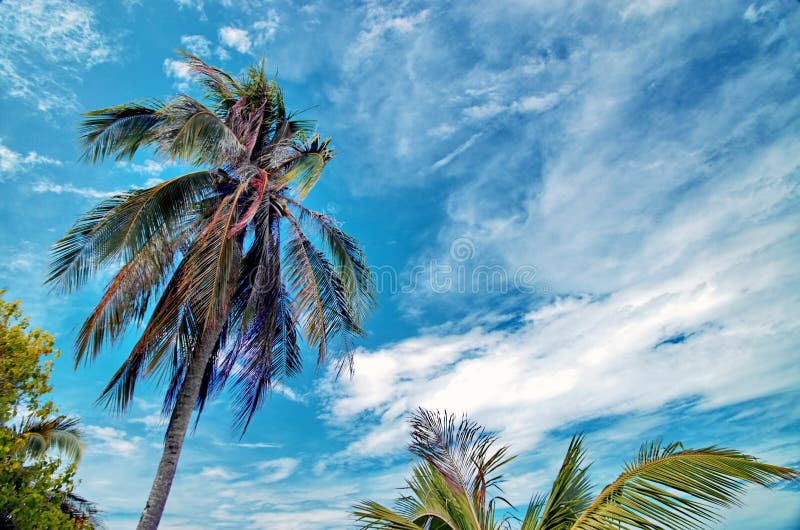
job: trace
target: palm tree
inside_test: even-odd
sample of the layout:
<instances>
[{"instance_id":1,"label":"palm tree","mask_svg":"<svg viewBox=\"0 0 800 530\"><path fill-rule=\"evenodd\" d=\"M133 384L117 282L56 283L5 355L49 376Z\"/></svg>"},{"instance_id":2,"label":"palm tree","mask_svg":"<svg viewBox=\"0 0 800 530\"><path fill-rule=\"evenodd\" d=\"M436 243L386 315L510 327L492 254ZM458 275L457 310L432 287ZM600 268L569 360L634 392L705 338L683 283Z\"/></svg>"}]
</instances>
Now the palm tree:
<instances>
[{"instance_id":1,"label":"palm tree","mask_svg":"<svg viewBox=\"0 0 800 530\"><path fill-rule=\"evenodd\" d=\"M61 415L53 418L39 418L30 416L20 422L13 430L25 440L25 451L28 458L36 459L43 458L49 450L53 450L67 457L70 462L76 463L80 460L83 447L82 434L78 426L80 419Z\"/></svg>"},{"instance_id":2,"label":"palm tree","mask_svg":"<svg viewBox=\"0 0 800 530\"><path fill-rule=\"evenodd\" d=\"M322 363L329 351L343 352L339 359L346 361L354 338L362 335L362 321L373 303L372 279L359 244L329 216L307 209L302 203L334 153L328 141L314 134L314 124L286 111L280 85L266 77L263 62L238 79L182 51L187 67L206 90L206 104L182 93L166 101L150 99L88 112L82 128L85 157L94 164L110 156L127 161L147 147L166 160L194 166L197 170L152 186L115 195L84 214L54 247L48 282L67 293L79 287L103 265L120 266L100 301L79 330L76 340L75 364L94 358L102 347L117 343L131 323L145 327L133 348L99 398L121 412L131 403L137 382L146 378L166 385L163 411L170 416L161 460L138 529L156 529L161 518L193 411L199 411L232 379L235 424L244 432L275 382L301 371L300 334Z\"/></svg>"},{"instance_id":3,"label":"palm tree","mask_svg":"<svg viewBox=\"0 0 800 530\"><path fill-rule=\"evenodd\" d=\"M61 415L56 417L46 418L40 418L30 415L9 429L25 441L24 450L26 457L33 460L40 460L45 458L49 451L53 451L66 458L70 465L75 465L80 461L83 449L82 432L79 428L79 418ZM75 528L101 530L105 527L96 504L70 491L60 502L61 511L69 516ZM5 528L3 524L9 524L9 528L13 528L6 514L0 514L0 529Z\"/></svg>"},{"instance_id":4,"label":"palm tree","mask_svg":"<svg viewBox=\"0 0 800 530\"><path fill-rule=\"evenodd\" d=\"M423 460L413 468L407 483L410 493L398 499L395 510L373 501L364 501L355 506L353 513L361 528L392 530L479 530L512 529L512 521L518 521L518 530L614 530L622 529L665 530L685 530L707 528L707 523L718 521L720 508L736 505L747 484L752 483L766 486L781 480L795 480L799 474L796 470L761 463L753 456L714 446L698 449L686 449L679 443L664 445L659 442L644 444L635 458L626 465L618 478L595 495L588 473L582 436L574 436L549 494L534 496L522 520L509 516L498 517L498 503L505 501L498 495L490 496L502 480L499 470L513 458L507 456L508 447L495 447L496 437L465 417L458 424L454 415L442 414L420 409L412 415L412 443L409 450Z\"/></svg>"}]
</instances>

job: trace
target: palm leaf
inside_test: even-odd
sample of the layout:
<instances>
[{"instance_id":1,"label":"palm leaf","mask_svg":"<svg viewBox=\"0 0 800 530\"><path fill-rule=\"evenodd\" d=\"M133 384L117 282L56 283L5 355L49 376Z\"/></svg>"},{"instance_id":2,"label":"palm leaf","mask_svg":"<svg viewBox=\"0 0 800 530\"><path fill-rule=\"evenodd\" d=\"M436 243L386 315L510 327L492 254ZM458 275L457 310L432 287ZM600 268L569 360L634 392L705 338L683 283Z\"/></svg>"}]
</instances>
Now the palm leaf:
<instances>
[{"instance_id":1,"label":"palm leaf","mask_svg":"<svg viewBox=\"0 0 800 530\"><path fill-rule=\"evenodd\" d=\"M29 417L21 423L17 431L25 440L25 451L30 458L42 458L48 450L54 450L63 455L73 462L78 462L81 457L83 445L82 440L82 433L78 426L80 419L61 415L49 418L41 418Z\"/></svg>"},{"instance_id":2,"label":"palm leaf","mask_svg":"<svg viewBox=\"0 0 800 530\"><path fill-rule=\"evenodd\" d=\"M161 121L155 131L156 150L170 160L176 159L196 166L207 165L218 167L234 163L246 154L246 149L238 136L211 110L198 101L186 95L178 95L159 110Z\"/></svg>"},{"instance_id":3,"label":"palm leaf","mask_svg":"<svg viewBox=\"0 0 800 530\"><path fill-rule=\"evenodd\" d=\"M201 171L173 178L146 189L139 189L119 194L105 200L79 218L71 229L52 246L50 270L45 282L53 284L57 289L67 292L81 287L100 265L111 260L131 260L143 246L160 237L157 246L191 219L198 211L197 204L213 192L215 174L205 171Z\"/></svg>"},{"instance_id":4,"label":"palm leaf","mask_svg":"<svg viewBox=\"0 0 800 530\"><path fill-rule=\"evenodd\" d=\"M341 277L356 319L360 324L367 314L375 305L375 291L373 279L364 254L355 238L344 232L333 218L306 208L298 201L287 197L286 201L299 211L299 219L307 224L321 236L332 258L337 273Z\"/></svg>"},{"instance_id":5,"label":"palm leaf","mask_svg":"<svg viewBox=\"0 0 800 530\"><path fill-rule=\"evenodd\" d=\"M318 181L327 162L333 158L333 150L329 147L330 137L323 140L315 135L310 142L297 148L298 154L291 159L291 163L288 168L275 182L278 187L285 186L291 183L295 194L301 200L305 198Z\"/></svg>"},{"instance_id":6,"label":"palm leaf","mask_svg":"<svg viewBox=\"0 0 800 530\"><path fill-rule=\"evenodd\" d=\"M635 460L626 465L622 474L613 482L604 488L598 497L591 503L570 528L577 530L624 528L689 530L702 528L720 518L719 509L738 504L747 484L770 485L780 480L794 480L798 471L759 462L755 457L738 452L713 446L701 449L683 449L679 443L663 446L659 443L644 444Z\"/></svg>"},{"instance_id":7,"label":"palm leaf","mask_svg":"<svg viewBox=\"0 0 800 530\"><path fill-rule=\"evenodd\" d=\"M292 217L288 217L293 235L285 249L283 262L287 273L286 277L292 293L298 318L306 332L307 342L313 347L318 347L318 363L322 362L326 355L329 339L338 336L346 340L363 333L356 320L341 278L323 252L316 248L306 236Z\"/></svg>"},{"instance_id":8,"label":"palm leaf","mask_svg":"<svg viewBox=\"0 0 800 530\"><path fill-rule=\"evenodd\" d=\"M236 91L241 89L237 82L229 75L223 71L207 64L198 57L192 54L182 50L176 50L179 54L183 56L188 67L191 73L199 77L201 84L205 86L208 91L206 96L213 101L222 111L226 112L236 101ZM225 118L224 114L220 117Z\"/></svg>"},{"instance_id":9,"label":"palm leaf","mask_svg":"<svg viewBox=\"0 0 800 530\"><path fill-rule=\"evenodd\" d=\"M164 119L160 112L164 105L161 101L153 99L145 102L132 102L121 105L91 111L84 114L85 118L81 126L81 140L84 147L83 158L95 163L114 153L116 160L131 159L140 148L153 144L154 139L153 132Z\"/></svg>"},{"instance_id":10,"label":"palm leaf","mask_svg":"<svg viewBox=\"0 0 800 530\"><path fill-rule=\"evenodd\" d=\"M522 525L521 530L559 530L570 527L592 500L592 485L587 476L589 466L584 466L585 452L582 446L583 436L574 436L571 440L562 464L547 498L530 504Z\"/></svg>"}]
</instances>

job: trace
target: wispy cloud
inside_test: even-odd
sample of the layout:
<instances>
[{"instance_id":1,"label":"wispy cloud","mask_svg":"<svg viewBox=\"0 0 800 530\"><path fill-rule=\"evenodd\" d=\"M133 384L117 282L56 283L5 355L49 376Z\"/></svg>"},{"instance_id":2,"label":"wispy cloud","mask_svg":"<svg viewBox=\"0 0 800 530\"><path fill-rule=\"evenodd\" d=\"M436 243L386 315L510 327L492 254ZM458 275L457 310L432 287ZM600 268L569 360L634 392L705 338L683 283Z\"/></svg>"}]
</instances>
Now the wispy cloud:
<instances>
[{"instance_id":1,"label":"wispy cloud","mask_svg":"<svg viewBox=\"0 0 800 530\"><path fill-rule=\"evenodd\" d=\"M44 165L59 166L63 165L61 161L40 154L35 151L29 151L25 154L13 150L5 145L2 138L0 138L0 183L6 178L12 177L29 170L34 167Z\"/></svg>"},{"instance_id":2,"label":"wispy cloud","mask_svg":"<svg viewBox=\"0 0 800 530\"><path fill-rule=\"evenodd\" d=\"M209 56L211 53L211 43L207 38L202 35L183 35L181 38L181 45L188 51L193 54L203 57Z\"/></svg>"},{"instance_id":3,"label":"wispy cloud","mask_svg":"<svg viewBox=\"0 0 800 530\"><path fill-rule=\"evenodd\" d=\"M147 159L140 164L131 162L123 161L117 163L117 166L135 173L146 175L158 175L164 171L164 169L172 165L168 162L162 162L151 159Z\"/></svg>"},{"instance_id":4,"label":"wispy cloud","mask_svg":"<svg viewBox=\"0 0 800 530\"><path fill-rule=\"evenodd\" d=\"M431 167L432 170L436 170L447 165L455 158L473 145L481 135L481 133L474 134L462 144L445 156L435 162Z\"/></svg>"},{"instance_id":5,"label":"wispy cloud","mask_svg":"<svg viewBox=\"0 0 800 530\"><path fill-rule=\"evenodd\" d=\"M23 99L41 111L46 111L56 108L74 108L77 104L76 96L64 81L63 77L78 78L81 71L113 59L113 49L106 36L98 30L94 12L90 7L68 0L32 0L23 2L0 2L0 17L3 21L4 30L0 34L0 76L7 96Z\"/></svg>"},{"instance_id":6,"label":"wispy cloud","mask_svg":"<svg viewBox=\"0 0 800 530\"><path fill-rule=\"evenodd\" d=\"M87 198L96 199L107 198L122 192L120 190L114 191L104 191L89 187L79 187L69 183L63 184L58 184L48 180L41 180L33 185L31 189L34 193L71 194Z\"/></svg>"}]
</instances>

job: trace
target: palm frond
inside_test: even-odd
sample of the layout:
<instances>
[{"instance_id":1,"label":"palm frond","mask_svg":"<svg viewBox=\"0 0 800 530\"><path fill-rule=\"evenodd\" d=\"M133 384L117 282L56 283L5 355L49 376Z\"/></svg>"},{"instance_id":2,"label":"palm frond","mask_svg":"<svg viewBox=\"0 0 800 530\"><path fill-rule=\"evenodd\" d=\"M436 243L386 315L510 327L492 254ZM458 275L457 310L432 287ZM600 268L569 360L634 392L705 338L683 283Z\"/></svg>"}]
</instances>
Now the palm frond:
<instances>
[{"instance_id":1,"label":"palm frond","mask_svg":"<svg viewBox=\"0 0 800 530\"><path fill-rule=\"evenodd\" d=\"M323 252L316 248L306 236L292 217L288 217L293 235L285 249L283 263L287 273L286 278L293 296L298 319L304 328L308 344L318 348L318 364L326 357L328 341L336 336L346 339L364 334L355 318L341 278Z\"/></svg>"},{"instance_id":2,"label":"palm frond","mask_svg":"<svg viewBox=\"0 0 800 530\"><path fill-rule=\"evenodd\" d=\"M156 150L170 160L176 159L195 166L208 165L214 167L221 167L241 159L246 153L245 147L235 133L211 110L198 101L186 95L179 95L168 102L158 111L162 121L155 131Z\"/></svg>"},{"instance_id":3,"label":"palm frond","mask_svg":"<svg viewBox=\"0 0 800 530\"><path fill-rule=\"evenodd\" d=\"M130 160L139 149L151 145L154 140L153 132L164 119L160 112L164 105L161 101L153 99L143 102L133 102L91 111L84 114L85 119L81 125L81 141L84 147L83 158L95 163L113 154L117 160Z\"/></svg>"},{"instance_id":4,"label":"palm frond","mask_svg":"<svg viewBox=\"0 0 800 530\"><path fill-rule=\"evenodd\" d=\"M184 59L191 73L199 77L200 82L208 90L206 97L212 100L219 108L221 112L225 112L236 102L236 91L241 88L236 81L229 75L223 71L207 64L198 57L188 52L181 50L176 50ZM224 114L219 117L223 118Z\"/></svg>"},{"instance_id":5,"label":"palm frond","mask_svg":"<svg viewBox=\"0 0 800 530\"><path fill-rule=\"evenodd\" d=\"M536 521L528 523L531 530L559 530L570 527L592 500L592 485L587 476L589 465L584 466L585 452L582 446L583 437L577 435L572 438L561 466L548 496L543 502L532 503L529 507L529 513L526 513L525 520L531 519L536 514ZM520 530L526 530L525 523Z\"/></svg>"},{"instance_id":6,"label":"palm frond","mask_svg":"<svg viewBox=\"0 0 800 530\"><path fill-rule=\"evenodd\" d=\"M79 462L82 452L82 433L78 426L80 421L78 418L61 415L56 417L44 418L29 417L22 422L17 431L26 441L25 450L29 458L41 458L50 450L54 450L74 462Z\"/></svg>"},{"instance_id":7,"label":"palm frond","mask_svg":"<svg viewBox=\"0 0 800 530\"><path fill-rule=\"evenodd\" d=\"M369 529L382 530L429 530L424 526L420 526L394 511L376 502L368 500L364 500L353 507L353 515L355 519L357 527L365 530Z\"/></svg>"},{"instance_id":8,"label":"palm frond","mask_svg":"<svg viewBox=\"0 0 800 530\"><path fill-rule=\"evenodd\" d=\"M446 479L453 489L463 491L471 496L476 496L489 487L499 484L503 477L495 472L514 457L507 457L508 447L493 448L498 438L465 416L458 423L455 415L444 412L435 412L420 408L411 415L411 439L410 451L431 464Z\"/></svg>"},{"instance_id":9,"label":"palm frond","mask_svg":"<svg viewBox=\"0 0 800 530\"><path fill-rule=\"evenodd\" d=\"M106 527L100 515L101 511L96 504L74 493L70 493L64 500L61 505L62 512L67 514L73 521L81 525L80 528L89 528L93 530L104 530Z\"/></svg>"},{"instance_id":10,"label":"palm frond","mask_svg":"<svg viewBox=\"0 0 800 530\"><path fill-rule=\"evenodd\" d=\"M81 287L100 265L111 260L129 260L144 246L158 238L167 239L198 212L197 204L214 191L214 174L207 170L183 175L157 184L147 189L138 189L116 195L105 200L81 216L67 233L53 245L51 252L51 264L45 283L53 284L57 289L67 292Z\"/></svg>"},{"instance_id":11,"label":"palm frond","mask_svg":"<svg viewBox=\"0 0 800 530\"><path fill-rule=\"evenodd\" d=\"M109 283L100 301L81 326L75 339L75 362L76 366L83 360L93 360L104 345L113 345L125 332L131 324L141 324L145 318L150 301L169 277L174 268L174 262L177 251L190 239L192 232L190 227L173 234L166 234L165 237L152 240L128 260Z\"/></svg>"},{"instance_id":12,"label":"palm frond","mask_svg":"<svg viewBox=\"0 0 800 530\"><path fill-rule=\"evenodd\" d=\"M570 528L577 530L624 528L691 530L704 528L707 524L719 520L719 509L737 504L747 484L770 485L780 480L797 479L798 471L759 462L755 457L738 452L713 446L700 449L683 449L680 444L662 445L658 442L643 445L636 459L626 465L622 474L613 482L604 488L598 497L591 503Z\"/></svg>"},{"instance_id":13,"label":"palm frond","mask_svg":"<svg viewBox=\"0 0 800 530\"><path fill-rule=\"evenodd\" d=\"M297 148L298 154L292 159L292 163L284 173L277 178L276 185L280 187L292 183L294 192L299 199L304 199L318 181L327 162L333 158L333 150L329 147L330 137L323 140L315 135L310 142Z\"/></svg>"},{"instance_id":14,"label":"palm frond","mask_svg":"<svg viewBox=\"0 0 800 530\"><path fill-rule=\"evenodd\" d=\"M364 254L357 240L342 230L334 219L328 216L304 207L300 202L287 197L286 201L298 210L300 221L310 225L322 238L332 258L336 271L342 279L347 295L359 326L368 313L375 306L375 291L374 282Z\"/></svg>"}]
</instances>

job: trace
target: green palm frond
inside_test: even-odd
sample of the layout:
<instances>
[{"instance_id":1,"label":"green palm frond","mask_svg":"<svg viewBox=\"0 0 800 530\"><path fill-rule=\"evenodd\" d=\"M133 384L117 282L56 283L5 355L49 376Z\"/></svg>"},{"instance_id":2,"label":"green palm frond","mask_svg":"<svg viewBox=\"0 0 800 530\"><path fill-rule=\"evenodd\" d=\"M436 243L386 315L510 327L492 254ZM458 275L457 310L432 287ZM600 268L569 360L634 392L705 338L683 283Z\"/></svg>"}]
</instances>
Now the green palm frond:
<instances>
[{"instance_id":1,"label":"green palm frond","mask_svg":"<svg viewBox=\"0 0 800 530\"><path fill-rule=\"evenodd\" d=\"M760 462L755 457L738 452L713 446L700 449L683 449L679 443L663 446L658 442L643 445L636 459L626 465L622 474L613 482L604 488L598 497L591 503L570 528L576 530L627 528L691 530L705 528L707 524L719 520L721 508L737 505L748 484L767 486L781 480L792 480L798 477L797 471Z\"/></svg>"},{"instance_id":2,"label":"green palm frond","mask_svg":"<svg viewBox=\"0 0 800 530\"><path fill-rule=\"evenodd\" d=\"M454 414L441 413L420 408L412 414L411 421L412 426L410 451L431 464L446 479L453 489L461 491L479 501L485 500L487 488L498 485L502 480L502 476L497 471L514 457L507 457L508 447L504 446L495 449L497 437L464 416L458 423Z\"/></svg>"},{"instance_id":3,"label":"green palm frond","mask_svg":"<svg viewBox=\"0 0 800 530\"><path fill-rule=\"evenodd\" d=\"M161 113L164 103L158 100L152 99L144 102L132 102L121 105L91 111L84 114L85 119L81 125L81 140L84 147L83 158L96 163L113 154L117 160L130 160L139 149L151 145L154 140L154 130L161 124L163 117Z\"/></svg>"},{"instance_id":4,"label":"green palm frond","mask_svg":"<svg viewBox=\"0 0 800 530\"><path fill-rule=\"evenodd\" d=\"M548 496L532 501L525 516L521 530L560 530L570 527L593 499L592 490L592 485L587 476L589 465L584 465L585 451L582 446L583 442L583 436L573 436L561 466Z\"/></svg>"},{"instance_id":5,"label":"green palm frond","mask_svg":"<svg viewBox=\"0 0 800 530\"><path fill-rule=\"evenodd\" d=\"M782 480L796 480L799 474L797 470L761 463L753 456L714 446L696 450L683 448L680 443L665 445L658 443L644 444L636 458L625 466L622 474L596 497L592 496L582 436L575 435L572 439L549 494L534 496L517 528L526 530L698 530L719 519L719 509L739 504L741 495L749 484L768 486ZM510 530L513 511L502 516L496 505L502 498L497 496L487 501L487 488L500 482L499 468L508 463L504 448L496 451L492 448L495 438L478 425L464 417L459 424L453 415L420 409L412 415L412 452L424 460L414 467L406 483L409 493L398 499L394 510L373 501L363 501L355 506L353 513L360 528L446 530Z\"/></svg>"},{"instance_id":6,"label":"green palm frond","mask_svg":"<svg viewBox=\"0 0 800 530\"><path fill-rule=\"evenodd\" d=\"M389 530L426 530L426 526L421 526L392 510L374 501L365 500L353 507L353 514L357 527L362 529Z\"/></svg>"},{"instance_id":7,"label":"green palm frond","mask_svg":"<svg viewBox=\"0 0 800 530\"><path fill-rule=\"evenodd\" d=\"M294 192L299 199L304 199L318 181L325 166L334 156L333 150L329 146L330 138L321 140L318 136L314 136L311 141L297 148L298 154L293 157L291 165L276 181L276 185L280 187L292 184Z\"/></svg>"},{"instance_id":8,"label":"green palm frond","mask_svg":"<svg viewBox=\"0 0 800 530\"><path fill-rule=\"evenodd\" d=\"M219 167L241 159L247 151L241 140L228 125L211 110L197 100L185 95L179 95L163 105L159 112L161 120L154 132L157 151L170 160L176 160L197 166L206 165Z\"/></svg>"},{"instance_id":9,"label":"green palm frond","mask_svg":"<svg viewBox=\"0 0 800 530\"><path fill-rule=\"evenodd\" d=\"M65 293L81 287L100 265L108 261L132 259L143 246L150 244L158 246L198 214L197 203L214 192L215 173L200 171L173 178L146 189L137 189L110 197L80 217L69 231L52 246L50 270L45 281Z\"/></svg>"},{"instance_id":10,"label":"green palm frond","mask_svg":"<svg viewBox=\"0 0 800 530\"><path fill-rule=\"evenodd\" d=\"M80 419L61 415L56 417L44 418L29 417L23 421L17 429L18 434L25 439L25 450L29 458L42 458L49 450L53 450L66 457L72 462L78 462L81 457L83 447L82 438L82 433L78 426Z\"/></svg>"}]
</instances>

